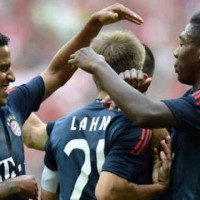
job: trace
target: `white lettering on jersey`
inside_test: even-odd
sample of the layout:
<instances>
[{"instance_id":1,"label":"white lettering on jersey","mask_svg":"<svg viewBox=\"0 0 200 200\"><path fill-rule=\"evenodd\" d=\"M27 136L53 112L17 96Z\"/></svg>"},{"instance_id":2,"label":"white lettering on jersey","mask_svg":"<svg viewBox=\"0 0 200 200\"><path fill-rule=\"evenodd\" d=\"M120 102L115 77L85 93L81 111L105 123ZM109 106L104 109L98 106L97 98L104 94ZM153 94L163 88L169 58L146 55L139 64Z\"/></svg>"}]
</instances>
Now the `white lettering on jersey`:
<instances>
[{"instance_id":1,"label":"white lettering on jersey","mask_svg":"<svg viewBox=\"0 0 200 200\"><path fill-rule=\"evenodd\" d=\"M73 116L72 121L70 130L73 130L71 131L76 130L75 123L76 117L74 117Z\"/></svg>"},{"instance_id":2,"label":"white lettering on jersey","mask_svg":"<svg viewBox=\"0 0 200 200\"><path fill-rule=\"evenodd\" d=\"M99 117L95 118L96 117L92 118L92 119L89 131L96 131L99 120Z\"/></svg>"},{"instance_id":3,"label":"white lettering on jersey","mask_svg":"<svg viewBox=\"0 0 200 200\"><path fill-rule=\"evenodd\" d=\"M84 154L85 159L81 167L80 173L76 180L75 184L74 185L73 190L71 194L70 200L77 200L81 198L82 192L87 184L90 174L92 170L91 156L90 147L87 140L83 139L75 139L70 141L65 145L64 152L68 155L66 156L70 156L71 152L77 149L82 150ZM105 160L104 151L104 149L105 139L100 139L97 144L96 149L96 166L99 173L100 174L104 160ZM51 191L53 191L52 188Z\"/></svg>"},{"instance_id":4,"label":"white lettering on jersey","mask_svg":"<svg viewBox=\"0 0 200 200\"><path fill-rule=\"evenodd\" d=\"M80 123L79 130L86 130L87 123L88 119L87 117L84 117L81 121Z\"/></svg>"},{"instance_id":5,"label":"white lettering on jersey","mask_svg":"<svg viewBox=\"0 0 200 200\"><path fill-rule=\"evenodd\" d=\"M10 157L1 161L0 162L0 166L3 166L5 174L4 172L4 178L7 179L9 179L11 176L11 178L16 177L16 175L15 171L13 171L11 172L9 168L10 163L14 168L15 166L15 165L14 161L12 157ZM3 177L1 177L0 180L2 183L2 179Z\"/></svg>"},{"instance_id":6,"label":"white lettering on jersey","mask_svg":"<svg viewBox=\"0 0 200 200\"><path fill-rule=\"evenodd\" d=\"M70 131L71 129L71 131L82 130L94 131L99 130L105 130L111 120L111 116L95 117L94 117L89 121L87 117L84 117L79 123L78 120L77 121L76 117L75 115L72 119Z\"/></svg>"},{"instance_id":7,"label":"white lettering on jersey","mask_svg":"<svg viewBox=\"0 0 200 200\"><path fill-rule=\"evenodd\" d=\"M111 120L111 116L106 116L108 117L103 117L101 124L99 128L99 130L105 130L108 125L109 124Z\"/></svg>"}]
</instances>

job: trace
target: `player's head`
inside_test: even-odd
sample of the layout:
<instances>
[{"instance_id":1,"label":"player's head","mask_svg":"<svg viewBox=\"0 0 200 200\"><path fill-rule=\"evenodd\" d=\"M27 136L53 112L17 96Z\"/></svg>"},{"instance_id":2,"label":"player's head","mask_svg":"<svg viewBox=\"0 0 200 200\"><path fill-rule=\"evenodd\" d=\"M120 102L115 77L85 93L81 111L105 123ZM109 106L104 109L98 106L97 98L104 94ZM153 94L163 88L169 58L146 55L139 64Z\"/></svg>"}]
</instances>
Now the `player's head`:
<instances>
[{"instance_id":1,"label":"player's head","mask_svg":"<svg viewBox=\"0 0 200 200\"><path fill-rule=\"evenodd\" d=\"M144 47L137 37L132 33L127 31L112 31L114 32L109 32L101 33L98 37L94 38L90 45L94 50L97 54L103 55L106 61L114 70L118 74L126 70L129 70L133 68L140 69L142 69L145 57L145 51ZM94 78L98 88L100 89L100 85L98 83Z\"/></svg>"},{"instance_id":2,"label":"player's head","mask_svg":"<svg viewBox=\"0 0 200 200\"><path fill-rule=\"evenodd\" d=\"M15 81L15 77L13 72L10 67L11 65L11 60L10 51L8 47L9 39L8 37L0 33L0 106L4 105L6 103L8 94L6 90L8 89L9 83Z\"/></svg>"},{"instance_id":3,"label":"player's head","mask_svg":"<svg viewBox=\"0 0 200 200\"><path fill-rule=\"evenodd\" d=\"M143 42L143 44L145 48L145 59L143 67L143 70L141 70L149 76L147 77L153 77L155 66L155 59L153 53L149 47L145 44Z\"/></svg>"},{"instance_id":4,"label":"player's head","mask_svg":"<svg viewBox=\"0 0 200 200\"><path fill-rule=\"evenodd\" d=\"M180 44L179 45L174 52L174 55L176 59L175 66L175 70L178 75L178 80L182 83L190 85L192 85L195 87L199 87L200 71L200 12L198 12L191 17L190 21L186 26L179 36L180 40Z\"/></svg>"}]
</instances>

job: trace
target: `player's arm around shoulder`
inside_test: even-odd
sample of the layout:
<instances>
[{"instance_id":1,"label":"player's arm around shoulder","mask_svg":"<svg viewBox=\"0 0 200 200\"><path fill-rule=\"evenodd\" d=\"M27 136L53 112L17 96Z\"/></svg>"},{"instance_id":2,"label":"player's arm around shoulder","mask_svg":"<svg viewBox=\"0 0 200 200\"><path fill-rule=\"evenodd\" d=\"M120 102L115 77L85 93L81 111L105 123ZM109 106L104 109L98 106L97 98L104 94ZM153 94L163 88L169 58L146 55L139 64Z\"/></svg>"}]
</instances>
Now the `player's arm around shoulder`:
<instances>
[{"instance_id":1,"label":"player's arm around shoulder","mask_svg":"<svg viewBox=\"0 0 200 200\"><path fill-rule=\"evenodd\" d=\"M155 195L155 191L159 191L163 190L162 186L154 184L150 185L140 185L130 182L125 179L118 176L109 172L102 172L100 178L96 187L95 195L98 200L133 200L131 199L138 200L148 200L152 199Z\"/></svg>"},{"instance_id":2,"label":"player's arm around shoulder","mask_svg":"<svg viewBox=\"0 0 200 200\"><path fill-rule=\"evenodd\" d=\"M125 179L118 176L109 172L102 172L96 188L95 194L98 200L149 200L153 198L154 198L156 193L160 193L164 190L163 186L162 186L158 184L140 185L130 182L129 182Z\"/></svg>"},{"instance_id":3,"label":"player's arm around shoulder","mask_svg":"<svg viewBox=\"0 0 200 200\"><path fill-rule=\"evenodd\" d=\"M127 180L116 175L112 173L108 172L101 172L101 174L98 182L96 187L95 194L97 199L100 200L124 200L133 199L138 200L142 199L137 193L137 185L133 183L128 182Z\"/></svg>"},{"instance_id":4,"label":"player's arm around shoulder","mask_svg":"<svg viewBox=\"0 0 200 200\"><path fill-rule=\"evenodd\" d=\"M43 123L42 121L36 114L32 113L26 121L24 125L23 126L22 132L23 140L24 143L27 147L32 148L38 150L44 150L46 141L48 137L46 129L47 124Z\"/></svg>"},{"instance_id":5,"label":"player's arm around shoulder","mask_svg":"<svg viewBox=\"0 0 200 200\"><path fill-rule=\"evenodd\" d=\"M99 200L133 200L131 199L138 200L149 200L161 194L166 191L167 187L166 185L163 185L158 182L152 184L146 185L141 185L130 182L127 181L127 180L116 175L108 172L102 172L95 191L96 198Z\"/></svg>"},{"instance_id":6,"label":"player's arm around shoulder","mask_svg":"<svg viewBox=\"0 0 200 200\"><path fill-rule=\"evenodd\" d=\"M167 135L166 138L160 141L161 147L160 151L155 150L154 159L154 165L153 169L152 176L153 183L151 184L142 185L136 184L109 172L101 172L99 180L96 187L95 194L98 200L133 200L131 199L138 200L149 200L158 196L166 191L168 187L169 178L171 162L171 139L169 135Z\"/></svg>"}]
</instances>

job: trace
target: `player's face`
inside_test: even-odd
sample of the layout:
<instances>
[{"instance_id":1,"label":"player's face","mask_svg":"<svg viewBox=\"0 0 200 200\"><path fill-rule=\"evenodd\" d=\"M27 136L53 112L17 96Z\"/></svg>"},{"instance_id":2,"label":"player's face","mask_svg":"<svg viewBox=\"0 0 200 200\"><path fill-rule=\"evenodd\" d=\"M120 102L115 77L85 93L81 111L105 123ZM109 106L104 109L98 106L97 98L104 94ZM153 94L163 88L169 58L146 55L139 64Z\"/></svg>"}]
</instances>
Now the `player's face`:
<instances>
[{"instance_id":1,"label":"player's face","mask_svg":"<svg viewBox=\"0 0 200 200\"><path fill-rule=\"evenodd\" d=\"M197 42L197 40L195 43L194 32L194 26L190 24L188 24L185 28L185 30L181 33L179 37L180 39L180 43L176 50L174 51L174 55L176 59L175 66L175 70L178 75L178 80L182 83L190 85L197 89L200 85L200 46Z\"/></svg>"},{"instance_id":2,"label":"player's face","mask_svg":"<svg viewBox=\"0 0 200 200\"><path fill-rule=\"evenodd\" d=\"M8 92L7 92L9 85L10 82L14 82L15 81L15 77L13 71L11 69L11 59L10 52L8 46L3 46L1 47L0 48L0 106L4 105L7 101Z\"/></svg>"}]
</instances>

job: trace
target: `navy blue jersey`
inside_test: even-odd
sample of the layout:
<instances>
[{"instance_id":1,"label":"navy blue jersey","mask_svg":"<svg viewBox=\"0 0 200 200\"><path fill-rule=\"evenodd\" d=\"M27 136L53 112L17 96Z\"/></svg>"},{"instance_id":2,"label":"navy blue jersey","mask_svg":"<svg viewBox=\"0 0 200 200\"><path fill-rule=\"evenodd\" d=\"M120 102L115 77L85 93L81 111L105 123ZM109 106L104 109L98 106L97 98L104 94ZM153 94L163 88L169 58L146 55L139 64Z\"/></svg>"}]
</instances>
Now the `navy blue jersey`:
<instances>
[{"instance_id":1,"label":"navy blue jersey","mask_svg":"<svg viewBox=\"0 0 200 200\"><path fill-rule=\"evenodd\" d=\"M172 164L170 188L168 194L164 196L164 199L177 200L200 200L200 91L194 92L190 90L181 98L169 100L162 100L169 108L172 112L177 122L177 126L174 130L173 135L173 150L174 156Z\"/></svg>"},{"instance_id":2,"label":"navy blue jersey","mask_svg":"<svg viewBox=\"0 0 200 200\"><path fill-rule=\"evenodd\" d=\"M32 111L37 111L41 102L44 92L44 84L42 78L38 76L34 79L28 83L12 89L10 91L6 105L0 107L0 142L1 146L0 155L0 182L10 178L25 174L24 151L22 137L22 126ZM15 200L21 199L16 197Z\"/></svg>"},{"instance_id":3,"label":"navy blue jersey","mask_svg":"<svg viewBox=\"0 0 200 200\"><path fill-rule=\"evenodd\" d=\"M152 160L149 147L148 145L152 135L152 130L148 129L141 129L124 115L119 116L114 118L108 127L105 134L105 154L106 158L102 168L103 171L107 171L117 175L129 181L129 182L133 182L137 184L151 184L152 164Z\"/></svg>"},{"instance_id":4,"label":"navy blue jersey","mask_svg":"<svg viewBox=\"0 0 200 200\"><path fill-rule=\"evenodd\" d=\"M96 184L103 164L103 170L112 172L130 181L136 182L140 182L138 175L141 175L141 171L145 167L147 156L146 156L149 141L151 137L151 130L144 130L138 127L124 116L123 113L116 111L111 111L103 107L103 106L99 100L95 100L94 102L83 108L65 117L48 124L47 129L49 136L46 146L45 163L45 174L42 179L42 188L50 192L55 192L58 188L58 184L60 184L60 200L72 199L89 200L96 199L94 193ZM49 184L49 181L52 176L58 180L53 183L54 185ZM126 170L122 167L126 164Z\"/></svg>"}]
</instances>

